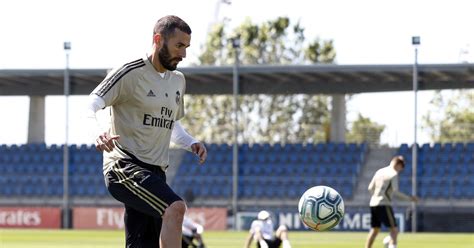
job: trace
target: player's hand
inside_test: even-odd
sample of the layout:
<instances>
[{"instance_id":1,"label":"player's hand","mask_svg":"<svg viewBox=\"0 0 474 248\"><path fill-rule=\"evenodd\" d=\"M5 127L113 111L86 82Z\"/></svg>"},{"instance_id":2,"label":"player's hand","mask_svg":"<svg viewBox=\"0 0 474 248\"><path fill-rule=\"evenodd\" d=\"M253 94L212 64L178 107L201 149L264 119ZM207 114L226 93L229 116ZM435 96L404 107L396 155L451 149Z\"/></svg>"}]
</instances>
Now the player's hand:
<instances>
[{"instance_id":1,"label":"player's hand","mask_svg":"<svg viewBox=\"0 0 474 248\"><path fill-rule=\"evenodd\" d=\"M115 146L113 142L115 140L117 140L121 137L118 135L111 136L108 132L105 132L102 134L97 138L95 143L96 147L97 150L102 152L106 151L107 152L111 152Z\"/></svg>"},{"instance_id":2,"label":"player's hand","mask_svg":"<svg viewBox=\"0 0 474 248\"><path fill-rule=\"evenodd\" d=\"M192 152L198 156L199 158L199 163L202 164L204 163L207 157L207 151L205 147L202 143L198 142L200 143L195 143L191 145Z\"/></svg>"},{"instance_id":3,"label":"player's hand","mask_svg":"<svg viewBox=\"0 0 474 248\"><path fill-rule=\"evenodd\" d=\"M413 202L417 203L419 200L420 199L416 196L412 196L411 199Z\"/></svg>"}]
</instances>

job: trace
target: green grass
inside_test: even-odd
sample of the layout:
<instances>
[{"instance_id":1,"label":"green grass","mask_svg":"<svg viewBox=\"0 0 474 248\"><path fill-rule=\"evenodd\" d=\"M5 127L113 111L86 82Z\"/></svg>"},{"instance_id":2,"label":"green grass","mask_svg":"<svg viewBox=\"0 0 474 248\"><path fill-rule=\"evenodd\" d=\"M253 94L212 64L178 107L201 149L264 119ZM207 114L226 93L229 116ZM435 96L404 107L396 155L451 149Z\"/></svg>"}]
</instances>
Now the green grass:
<instances>
[{"instance_id":1,"label":"green grass","mask_svg":"<svg viewBox=\"0 0 474 248\"><path fill-rule=\"evenodd\" d=\"M53 248L82 247L80 248L94 247L101 248L124 247L123 237L124 231L86 231L76 230L72 231L50 230L0 229L0 248L17 248L36 247ZM363 247L367 233L357 233L329 232L325 233L309 232L290 232L290 238L293 248L315 248L313 247L346 248ZM404 248L414 247L439 248L474 248L474 234L423 233L417 234L406 233L401 235L399 239L399 247ZM242 248L248 232L210 232L205 232L204 239L206 241L208 248ZM381 240L387 234L383 233L377 237L374 248L382 247Z\"/></svg>"}]
</instances>

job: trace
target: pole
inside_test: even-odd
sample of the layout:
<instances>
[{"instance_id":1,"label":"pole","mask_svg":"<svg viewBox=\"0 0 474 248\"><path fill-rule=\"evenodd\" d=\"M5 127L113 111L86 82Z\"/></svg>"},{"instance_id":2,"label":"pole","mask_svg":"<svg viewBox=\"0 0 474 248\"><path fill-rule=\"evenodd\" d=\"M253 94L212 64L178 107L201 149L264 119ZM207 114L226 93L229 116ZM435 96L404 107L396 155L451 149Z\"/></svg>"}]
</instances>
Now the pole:
<instances>
[{"instance_id":1,"label":"pole","mask_svg":"<svg viewBox=\"0 0 474 248\"><path fill-rule=\"evenodd\" d=\"M233 162L232 166L233 170L233 184L232 205L232 209L234 220L234 230L238 230L237 223L237 215L238 207L237 203L238 195L238 99L239 77L238 72L239 60L239 56L240 40L241 39L237 38L232 39L232 44L234 49L234 53L235 59L233 69L233 110L234 114L233 123L234 132L233 137L234 135L233 142Z\"/></svg>"},{"instance_id":2,"label":"pole","mask_svg":"<svg viewBox=\"0 0 474 248\"><path fill-rule=\"evenodd\" d=\"M416 36L417 37L412 37L412 44L414 45L415 51L414 49L415 55L414 53L415 58L413 68L413 81L414 103L414 140L412 148L412 195L415 196L417 195L417 157L418 153L417 144L417 112L418 105L417 101L418 101L417 97L418 85L418 46L420 43L420 37ZM411 225L413 234L417 232L417 207L415 202L412 202L412 221Z\"/></svg>"},{"instance_id":3,"label":"pole","mask_svg":"<svg viewBox=\"0 0 474 248\"><path fill-rule=\"evenodd\" d=\"M69 127L68 123L69 119L69 95L70 91L69 60L69 55L71 47L71 42L64 42L64 49L66 57L66 65L64 75L64 85L65 107L65 140L63 150L63 229L70 229L70 210L69 187L69 149L68 145Z\"/></svg>"}]
</instances>

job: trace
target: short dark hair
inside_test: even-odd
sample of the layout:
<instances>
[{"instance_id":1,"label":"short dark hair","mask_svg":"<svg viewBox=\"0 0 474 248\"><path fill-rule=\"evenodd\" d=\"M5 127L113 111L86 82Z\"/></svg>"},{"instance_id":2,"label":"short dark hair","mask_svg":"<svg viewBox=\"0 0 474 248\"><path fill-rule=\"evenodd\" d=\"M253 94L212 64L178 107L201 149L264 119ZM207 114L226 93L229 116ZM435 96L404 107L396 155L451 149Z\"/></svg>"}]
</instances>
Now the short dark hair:
<instances>
[{"instance_id":1,"label":"short dark hair","mask_svg":"<svg viewBox=\"0 0 474 248\"><path fill-rule=\"evenodd\" d=\"M397 156L396 156L392 158L392 162L396 165L397 164L399 164L403 167L401 168L405 168L405 162L403 156L399 156L401 155Z\"/></svg>"},{"instance_id":2,"label":"short dark hair","mask_svg":"<svg viewBox=\"0 0 474 248\"><path fill-rule=\"evenodd\" d=\"M157 33L162 35L165 40L168 40L169 36L174 32L176 28L183 32L188 34L189 35L192 33L191 29L187 23L180 18L176 16L172 15L168 15L161 18L157 21L154 27L153 31L153 35L157 34Z\"/></svg>"}]
</instances>

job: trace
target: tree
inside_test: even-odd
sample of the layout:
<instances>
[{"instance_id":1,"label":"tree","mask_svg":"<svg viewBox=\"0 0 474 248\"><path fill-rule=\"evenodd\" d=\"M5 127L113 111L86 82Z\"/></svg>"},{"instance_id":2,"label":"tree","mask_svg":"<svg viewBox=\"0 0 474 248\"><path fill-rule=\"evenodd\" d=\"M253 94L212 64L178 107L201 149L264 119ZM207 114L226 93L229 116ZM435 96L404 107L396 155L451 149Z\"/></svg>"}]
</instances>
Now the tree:
<instances>
[{"instance_id":1,"label":"tree","mask_svg":"<svg viewBox=\"0 0 474 248\"><path fill-rule=\"evenodd\" d=\"M362 116L359 112L358 119L353 122L350 130L347 135L347 142L353 142L360 143L365 142L371 144L376 145L380 144L380 134L385 130L385 125L379 124L373 121L369 118Z\"/></svg>"},{"instance_id":2,"label":"tree","mask_svg":"<svg viewBox=\"0 0 474 248\"><path fill-rule=\"evenodd\" d=\"M292 25L288 17L280 17L260 24L254 24L250 19L246 19L242 24L232 30L228 26L227 22L220 23L213 28L208 37L202 53L199 57L199 65L230 65L234 63L234 50L230 41L231 38L239 37L241 41L241 50L239 59L242 64L293 64L316 63L332 63L336 55L332 41L322 41L317 38L312 41L307 41L304 33L304 29L299 22ZM319 128L329 121L328 96L302 95L249 95L239 96L239 140L247 142L312 142L324 140L324 128ZM201 115L194 115L185 121L185 125L202 140L220 143L232 141L232 96L224 95L206 96L188 96L186 100L187 104L186 108Z\"/></svg>"},{"instance_id":3,"label":"tree","mask_svg":"<svg viewBox=\"0 0 474 248\"><path fill-rule=\"evenodd\" d=\"M474 140L474 90L455 90L457 91L445 92L444 95L441 91L436 92L430 103L433 108L422 119L423 122L422 127L426 128L429 130L431 138L434 142L466 142Z\"/></svg>"}]
</instances>

